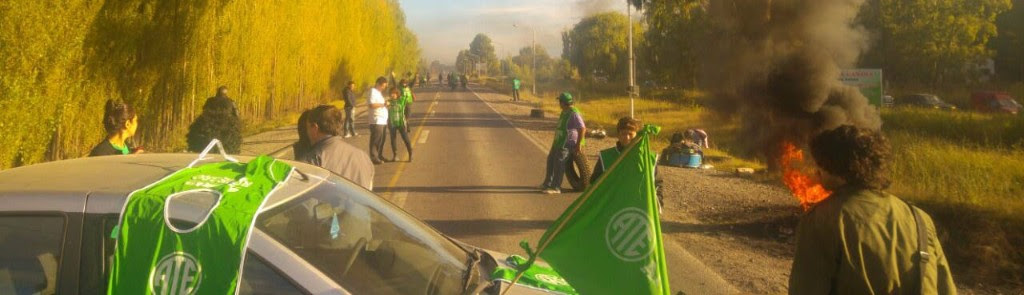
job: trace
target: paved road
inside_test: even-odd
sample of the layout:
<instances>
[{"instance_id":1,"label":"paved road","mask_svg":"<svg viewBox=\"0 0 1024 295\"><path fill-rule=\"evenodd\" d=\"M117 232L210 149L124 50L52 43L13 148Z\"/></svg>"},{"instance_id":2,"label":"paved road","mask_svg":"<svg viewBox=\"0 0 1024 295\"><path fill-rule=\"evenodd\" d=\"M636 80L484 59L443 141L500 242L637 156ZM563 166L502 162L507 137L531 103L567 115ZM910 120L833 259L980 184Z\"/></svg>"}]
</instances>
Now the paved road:
<instances>
[{"instance_id":1,"label":"paved road","mask_svg":"<svg viewBox=\"0 0 1024 295\"><path fill-rule=\"evenodd\" d=\"M446 234L467 243L506 253L524 253L518 246L518 242L524 239L534 244L546 228L578 195L571 193L553 196L538 194L538 187L542 179L546 152L472 92L437 91L433 88L416 89L416 101L411 119L415 161L387 163L376 166L375 191ZM737 293L734 289L677 244L666 239L666 252L673 291L681 290L689 294L708 294ZM296 138L293 128L280 128L247 139L242 152L255 154L280 151L277 156L290 159L291 150L285 146ZM360 136L348 139L350 143L364 149L368 146L367 118L361 117L356 121ZM399 147L399 160L406 159L403 145ZM384 155L391 156L389 141Z\"/></svg>"}]
</instances>

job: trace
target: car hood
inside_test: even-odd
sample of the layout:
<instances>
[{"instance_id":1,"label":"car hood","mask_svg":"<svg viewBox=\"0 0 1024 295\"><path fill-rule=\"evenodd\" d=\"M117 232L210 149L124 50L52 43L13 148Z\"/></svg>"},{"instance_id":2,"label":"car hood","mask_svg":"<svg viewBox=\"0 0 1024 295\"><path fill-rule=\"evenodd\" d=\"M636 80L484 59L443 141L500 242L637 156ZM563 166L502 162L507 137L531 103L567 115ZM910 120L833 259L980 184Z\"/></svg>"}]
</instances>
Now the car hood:
<instances>
[{"instance_id":1,"label":"car hood","mask_svg":"<svg viewBox=\"0 0 1024 295\"><path fill-rule=\"evenodd\" d=\"M482 275L499 287L495 289L499 295L509 289L508 294L521 295L561 294L564 293L559 292L526 285L519 283L512 285L508 281L492 277L492 275L496 267L515 268L507 262L508 258L513 255L487 249L475 248L486 255L483 259L481 271L486 272ZM542 260L538 259L534 264L547 267L551 266Z\"/></svg>"}]
</instances>

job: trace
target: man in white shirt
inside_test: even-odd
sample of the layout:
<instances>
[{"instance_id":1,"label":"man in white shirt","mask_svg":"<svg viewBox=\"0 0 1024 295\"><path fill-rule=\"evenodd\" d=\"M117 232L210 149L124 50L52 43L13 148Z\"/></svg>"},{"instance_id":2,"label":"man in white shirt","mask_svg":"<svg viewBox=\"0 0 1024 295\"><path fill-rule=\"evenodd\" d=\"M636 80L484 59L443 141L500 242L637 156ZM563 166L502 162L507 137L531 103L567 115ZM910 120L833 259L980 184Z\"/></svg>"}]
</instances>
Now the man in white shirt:
<instances>
[{"instance_id":1,"label":"man in white shirt","mask_svg":"<svg viewBox=\"0 0 1024 295\"><path fill-rule=\"evenodd\" d=\"M370 158L374 164L381 164L384 160L383 151L385 140L384 134L388 120L387 100L382 94L388 86L388 80L384 77L379 77L376 81L375 85L371 90L369 96L369 101L370 125L369 125L371 133L369 151Z\"/></svg>"}]
</instances>

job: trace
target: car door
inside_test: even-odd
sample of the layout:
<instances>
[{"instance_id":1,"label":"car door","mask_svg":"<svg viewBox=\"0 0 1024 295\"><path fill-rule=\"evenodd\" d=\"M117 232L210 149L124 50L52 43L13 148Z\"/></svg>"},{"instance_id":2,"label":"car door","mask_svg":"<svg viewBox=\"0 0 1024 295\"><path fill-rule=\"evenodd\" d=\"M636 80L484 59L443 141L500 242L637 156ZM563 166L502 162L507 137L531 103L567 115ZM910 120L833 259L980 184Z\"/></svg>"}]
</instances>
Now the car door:
<instances>
[{"instance_id":1,"label":"car door","mask_svg":"<svg viewBox=\"0 0 1024 295\"><path fill-rule=\"evenodd\" d=\"M263 242L266 237L254 229L242 271L242 277L238 294L344 294L339 287L323 275L318 273L312 266L303 267L303 263L280 253L284 247ZM83 234L80 284L77 289L83 294L105 294L108 287L108 276L112 265L115 244L112 234L119 221L120 211L126 198L125 194L94 192L89 197L84 220Z\"/></svg>"},{"instance_id":2,"label":"car door","mask_svg":"<svg viewBox=\"0 0 1024 295\"><path fill-rule=\"evenodd\" d=\"M78 264L78 246L81 236L82 213L85 203L85 195L66 193L15 192L0 192L0 253L0 294L78 294L76 286L79 269Z\"/></svg>"}]
</instances>

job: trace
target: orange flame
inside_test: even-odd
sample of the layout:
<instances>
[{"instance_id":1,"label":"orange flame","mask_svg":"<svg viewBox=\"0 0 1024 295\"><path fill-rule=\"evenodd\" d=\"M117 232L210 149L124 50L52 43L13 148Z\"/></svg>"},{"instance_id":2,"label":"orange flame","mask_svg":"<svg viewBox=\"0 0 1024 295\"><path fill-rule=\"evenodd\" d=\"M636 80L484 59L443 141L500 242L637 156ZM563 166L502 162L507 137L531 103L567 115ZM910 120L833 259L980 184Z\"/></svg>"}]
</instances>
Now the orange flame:
<instances>
[{"instance_id":1,"label":"orange flame","mask_svg":"<svg viewBox=\"0 0 1024 295\"><path fill-rule=\"evenodd\" d=\"M813 205L824 200L830 196L832 192L825 189L820 182L803 173L799 168L802 164L804 160L803 151L790 142L784 142L780 160L783 171L783 181L786 185L798 199L804 211L808 211Z\"/></svg>"}]
</instances>

